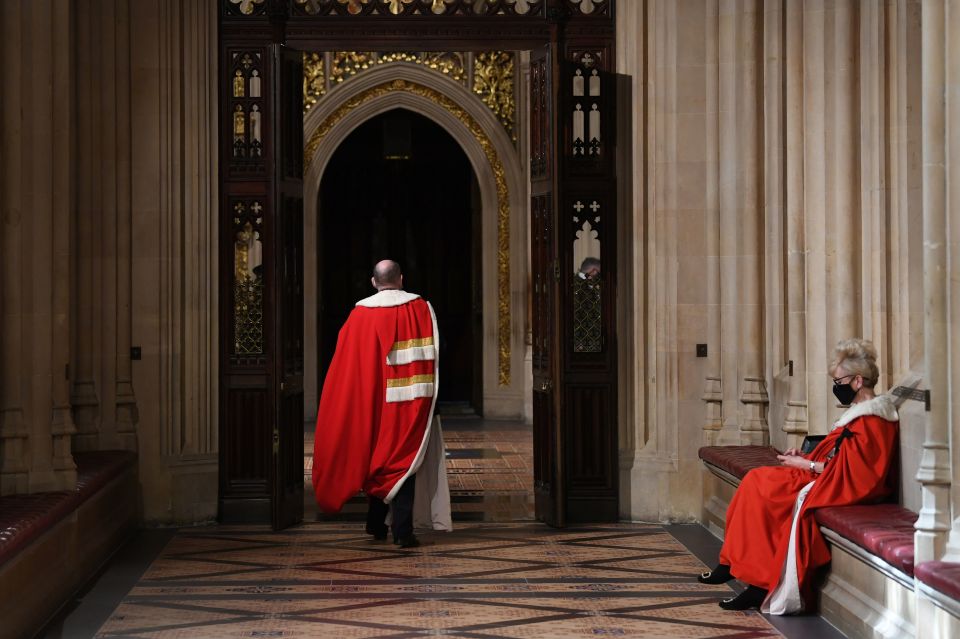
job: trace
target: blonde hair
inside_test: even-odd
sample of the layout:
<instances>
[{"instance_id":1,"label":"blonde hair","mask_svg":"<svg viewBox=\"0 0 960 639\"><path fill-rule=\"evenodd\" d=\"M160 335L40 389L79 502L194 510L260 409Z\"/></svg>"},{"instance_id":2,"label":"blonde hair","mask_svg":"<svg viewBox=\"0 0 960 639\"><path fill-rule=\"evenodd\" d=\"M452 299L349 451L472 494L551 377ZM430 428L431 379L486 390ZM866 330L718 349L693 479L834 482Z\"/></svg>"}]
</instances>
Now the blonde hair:
<instances>
[{"instance_id":1,"label":"blonde hair","mask_svg":"<svg viewBox=\"0 0 960 639\"><path fill-rule=\"evenodd\" d=\"M852 338L839 341L835 348L835 356L830 369L831 374L840 366L851 375L860 375L863 379L864 386L872 389L878 381L879 371L877 364L877 350L871 341L858 338Z\"/></svg>"}]
</instances>

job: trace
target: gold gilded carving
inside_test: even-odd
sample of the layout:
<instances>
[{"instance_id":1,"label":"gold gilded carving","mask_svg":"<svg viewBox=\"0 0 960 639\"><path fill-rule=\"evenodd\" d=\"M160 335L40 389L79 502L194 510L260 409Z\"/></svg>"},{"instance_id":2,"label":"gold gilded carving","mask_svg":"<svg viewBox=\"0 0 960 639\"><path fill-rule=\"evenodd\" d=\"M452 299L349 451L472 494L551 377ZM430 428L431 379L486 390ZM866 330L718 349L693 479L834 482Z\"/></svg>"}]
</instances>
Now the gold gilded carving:
<instances>
[{"instance_id":1,"label":"gold gilded carving","mask_svg":"<svg viewBox=\"0 0 960 639\"><path fill-rule=\"evenodd\" d=\"M376 66L396 62L406 62L421 65L438 72L467 87L468 70L465 64L465 55L461 52L419 52L398 51L384 53L362 52L333 52L330 74L330 83L340 83L365 70ZM324 62L322 53L304 53L304 113L310 110L326 93L324 78Z\"/></svg>"},{"instance_id":2,"label":"gold gilded carving","mask_svg":"<svg viewBox=\"0 0 960 639\"><path fill-rule=\"evenodd\" d=\"M339 0L340 4L347 6L348 13L352 15L357 15L362 11L363 5L366 5L370 0Z\"/></svg>"},{"instance_id":3,"label":"gold gilded carving","mask_svg":"<svg viewBox=\"0 0 960 639\"><path fill-rule=\"evenodd\" d=\"M516 13L521 15L525 15L529 12L531 8L531 4L537 4L537 0L507 0L508 4L514 4Z\"/></svg>"},{"instance_id":4,"label":"gold gilded carving","mask_svg":"<svg viewBox=\"0 0 960 639\"><path fill-rule=\"evenodd\" d=\"M319 13L320 7L320 0L296 0L296 4L301 6L306 13L313 15Z\"/></svg>"},{"instance_id":5,"label":"gold gilded carving","mask_svg":"<svg viewBox=\"0 0 960 639\"><path fill-rule=\"evenodd\" d=\"M312 52L303 52L303 104L304 112L308 111L326 92L325 82L324 61L323 54Z\"/></svg>"},{"instance_id":6,"label":"gold gilded carving","mask_svg":"<svg viewBox=\"0 0 960 639\"><path fill-rule=\"evenodd\" d=\"M330 71L330 77L331 83L340 83L359 72L368 69L373 63L373 52L339 51L334 53Z\"/></svg>"},{"instance_id":7,"label":"gold gilded carving","mask_svg":"<svg viewBox=\"0 0 960 639\"><path fill-rule=\"evenodd\" d=\"M443 108L460 121L474 137L482 149L492 170L496 184L498 213L497 224L497 289L498 383L502 386L509 386L511 378L511 341L510 272L510 236L509 232L510 214L509 193L503 164L490 138L473 116L449 97L431 88L401 79L396 79L370 88L347 100L324 120L306 143L304 151L304 162L307 167L311 164L321 143L334 127L356 108L392 92L403 91L426 99Z\"/></svg>"},{"instance_id":8,"label":"gold gilded carving","mask_svg":"<svg viewBox=\"0 0 960 639\"><path fill-rule=\"evenodd\" d=\"M233 83L233 97L244 97L245 93L245 78L244 78L241 70L238 69L235 71L235 75Z\"/></svg>"},{"instance_id":9,"label":"gold gilded carving","mask_svg":"<svg viewBox=\"0 0 960 639\"><path fill-rule=\"evenodd\" d=\"M464 67L464 57L462 53L448 52L440 52L436 53L424 53L422 59L422 63L429 68L440 72L461 84L465 84L466 78L466 70Z\"/></svg>"},{"instance_id":10,"label":"gold gilded carving","mask_svg":"<svg viewBox=\"0 0 960 639\"><path fill-rule=\"evenodd\" d=\"M515 106L514 87L514 54L502 51L479 52L474 60L474 91L498 118L509 134L512 140L516 141L514 129Z\"/></svg>"},{"instance_id":11,"label":"gold gilded carving","mask_svg":"<svg viewBox=\"0 0 960 639\"><path fill-rule=\"evenodd\" d=\"M404 6L409 4L414 0L383 0L384 4L389 5L389 11L395 15L399 15L403 10Z\"/></svg>"},{"instance_id":12,"label":"gold gilded carving","mask_svg":"<svg viewBox=\"0 0 960 639\"><path fill-rule=\"evenodd\" d=\"M248 208L242 203L237 203L234 208L235 216L233 220L236 231L234 245L234 354L242 357L263 354L263 309L262 244L259 229L262 222L262 207L257 201Z\"/></svg>"},{"instance_id":13,"label":"gold gilded carving","mask_svg":"<svg viewBox=\"0 0 960 639\"><path fill-rule=\"evenodd\" d=\"M231 3L235 5L239 5L239 10L244 15L251 15L258 5L262 5L265 0L230 0Z\"/></svg>"}]
</instances>

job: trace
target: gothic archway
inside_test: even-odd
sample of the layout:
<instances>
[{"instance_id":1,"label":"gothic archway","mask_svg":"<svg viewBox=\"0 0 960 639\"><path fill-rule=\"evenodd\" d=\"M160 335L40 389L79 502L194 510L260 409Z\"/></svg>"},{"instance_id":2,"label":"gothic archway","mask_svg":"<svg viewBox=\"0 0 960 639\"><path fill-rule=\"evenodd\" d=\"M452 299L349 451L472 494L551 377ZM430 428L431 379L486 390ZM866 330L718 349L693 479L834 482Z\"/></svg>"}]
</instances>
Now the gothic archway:
<instances>
[{"instance_id":1,"label":"gothic archway","mask_svg":"<svg viewBox=\"0 0 960 639\"><path fill-rule=\"evenodd\" d=\"M220 0L220 200L222 241L220 279L220 519L260 520L266 510L277 529L302 518L303 354L303 170L302 51L374 51L403 57L413 41L421 51L529 51L529 108L517 112L529 118L529 133L521 143L522 163L487 111L471 112L474 99L464 87L436 85L443 78L417 77L418 70L385 64L334 88L345 96L337 116L314 107L306 125L330 119L328 127L307 131L307 181L318 185L324 148L371 115L400 106L431 118L458 140L469 158L484 192L498 194L484 199L484 244L497 252L495 261L485 260L485 299L496 299L496 319L485 338L497 344L493 365L484 362L485 386L521 401L524 302L529 298L534 435L534 482L537 518L559 527L570 521L610 521L619 513L617 291L619 270L616 141L615 25L613 0ZM603 245L603 278L586 305L577 289L574 242L587 225ZM307 188L307 215L315 219L316 189ZM525 247L524 229L529 227L529 269L516 248ZM592 336L588 346L577 346L576 336L586 330ZM529 167L529 183L520 179L524 165ZM499 202L510 202L505 216ZM512 212L529 211L528 220Z\"/></svg>"},{"instance_id":2,"label":"gothic archway","mask_svg":"<svg viewBox=\"0 0 960 639\"><path fill-rule=\"evenodd\" d=\"M335 149L361 124L382 113L401 107L428 117L449 133L467 154L480 187L482 216L483 334L496 336L484 353L482 379L484 412L491 417L517 417L523 415L524 391L523 369L525 308L515 301L522 299L526 266L526 177L512 142L496 118L478 97L440 74L412 64L401 62L386 64L332 90L305 118L304 224L305 292L316 291L317 198L324 170ZM305 369L305 409L308 420L316 408L317 369L309 365L311 351L316 353L316 332L310 315L314 312L309 303L305 304L305 348L308 364Z\"/></svg>"}]
</instances>

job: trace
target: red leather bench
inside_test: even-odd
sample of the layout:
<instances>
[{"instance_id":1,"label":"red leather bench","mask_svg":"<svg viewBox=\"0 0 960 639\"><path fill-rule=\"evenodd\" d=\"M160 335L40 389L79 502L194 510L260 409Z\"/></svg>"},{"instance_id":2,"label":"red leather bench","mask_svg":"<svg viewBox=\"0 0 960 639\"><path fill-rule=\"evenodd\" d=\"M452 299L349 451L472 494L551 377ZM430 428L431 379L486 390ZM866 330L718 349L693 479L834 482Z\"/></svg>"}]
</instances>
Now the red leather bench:
<instances>
[{"instance_id":1,"label":"red leather bench","mask_svg":"<svg viewBox=\"0 0 960 639\"><path fill-rule=\"evenodd\" d=\"M914 525L918 517L916 513L896 504L879 503L837 507L819 508L814 513L815 519L822 527L826 527L886 562L909 577L914 576Z\"/></svg>"},{"instance_id":2,"label":"red leather bench","mask_svg":"<svg viewBox=\"0 0 960 639\"><path fill-rule=\"evenodd\" d=\"M917 514L896 504L865 504L861 505L817 509L814 516L818 524L874 556L878 557L897 570L912 578L914 574L914 524L917 519ZM712 446L699 448L699 457L707 463L739 480L750 470L759 466L778 465L776 448L760 446Z\"/></svg>"},{"instance_id":3,"label":"red leather bench","mask_svg":"<svg viewBox=\"0 0 960 639\"><path fill-rule=\"evenodd\" d=\"M946 595L954 600L960 601L960 563L939 561L932 561L919 564L916 568L915 574L917 579L931 588Z\"/></svg>"},{"instance_id":4,"label":"red leather bench","mask_svg":"<svg viewBox=\"0 0 960 639\"><path fill-rule=\"evenodd\" d=\"M701 460L718 468L731 475L739 481L750 470L763 466L780 465L777 459L778 451L772 447L766 446L711 446L700 448L698 453Z\"/></svg>"},{"instance_id":5,"label":"red leather bench","mask_svg":"<svg viewBox=\"0 0 960 639\"><path fill-rule=\"evenodd\" d=\"M0 497L0 565L4 564L43 533L68 515L106 484L136 463L136 454L128 451L98 451L74 454L77 467L77 489L69 491L41 493Z\"/></svg>"},{"instance_id":6,"label":"red leather bench","mask_svg":"<svg viewBox=\"0 0 960 639\"><path fill-rule=\"evenodd\" d=\"M937 605L955 618L960 618L960 562L931 561L919 564L916 568L917 589ZM956 623L952 624L956 629Z\"/></svg>"}]
</instances>

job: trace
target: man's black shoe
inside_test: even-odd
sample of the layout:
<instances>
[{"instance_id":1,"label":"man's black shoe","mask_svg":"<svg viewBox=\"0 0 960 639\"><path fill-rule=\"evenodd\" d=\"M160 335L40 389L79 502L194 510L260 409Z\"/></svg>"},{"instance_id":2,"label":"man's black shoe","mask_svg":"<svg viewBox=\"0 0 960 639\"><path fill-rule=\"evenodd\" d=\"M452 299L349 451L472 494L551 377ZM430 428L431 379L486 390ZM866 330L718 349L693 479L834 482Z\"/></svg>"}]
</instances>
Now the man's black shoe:
<instances>
[{"instance_id":1,"label":"man's black shoe","mask_svg":"<svg viewBox=\"0 0 960 639\"><path fill-rule=\"evenodd\" d=\"M412 535L411 536L395 540L394 542L398 547L403 548L412 548L420 546L419 540L416 536Z\"/></svg>"},{"instance_id":2,"label":"man's black shoe","mask_svg":"<svg viewBox=\"0 0 960 639\"><path fill-rule=\"evenodd\" d=\"M725 610L730 610L741 611L760 607L767 595L767 590L749 584L748 588L735 597L721 600L718 605Z\"/></svg>"},{"instance_id":3,"label":"man's black shoe","mask_svg":"<svg viewBox=\"0 0 960 639\"><path fill-rule=\"evenodd\" d=\"M368 525L365 529L366 534L372 535L374 539L378 541L382 541L386 540L387 536L387 528L385 527L381 530L374 529L369 526Z\"/></svg>"}]
</instances>

